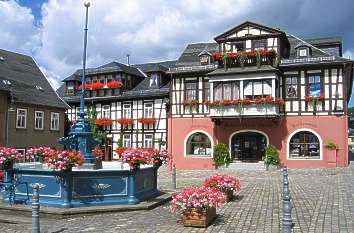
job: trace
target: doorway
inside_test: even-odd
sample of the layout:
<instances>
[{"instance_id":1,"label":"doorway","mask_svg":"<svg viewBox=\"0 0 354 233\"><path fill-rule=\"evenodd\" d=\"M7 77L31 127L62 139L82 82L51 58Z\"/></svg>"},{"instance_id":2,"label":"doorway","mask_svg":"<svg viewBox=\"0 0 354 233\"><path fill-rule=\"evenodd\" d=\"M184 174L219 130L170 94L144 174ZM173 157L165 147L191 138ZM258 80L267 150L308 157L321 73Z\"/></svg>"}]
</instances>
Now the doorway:
<instances>
[{"instance_id":1,"label":"doorway","mask_svg":"<svg viewBox=\"0 0 354 233\"><path fill-rule=\"evenodd\" d=\"M232 136L231 141L231 153L232 159L238 160L246 162L257 162L261 160L264 155L266 146L267 146L267 139L263 134L255 132L241 132Z\"/></svg>"}]
</instances>

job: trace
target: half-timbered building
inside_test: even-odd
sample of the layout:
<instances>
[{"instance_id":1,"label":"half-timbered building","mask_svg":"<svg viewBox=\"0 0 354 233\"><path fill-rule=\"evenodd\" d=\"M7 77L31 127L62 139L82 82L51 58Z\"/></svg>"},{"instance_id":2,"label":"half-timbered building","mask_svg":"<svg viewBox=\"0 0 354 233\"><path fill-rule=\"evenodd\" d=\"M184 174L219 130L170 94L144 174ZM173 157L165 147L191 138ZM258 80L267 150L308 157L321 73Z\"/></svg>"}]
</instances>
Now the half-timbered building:
<instances>
[{"instance_id":1,"label":"half-timbered building","mask_svg":"<svg viewBox=\"0 0 354 233\"><path fill-rule=\"evenodd\" d=\"M167 62L132 65L127 65L116 62L112 62L108 64L95 68L91 68L86 70L85 100L86 110L95 107L97 114L97 118L109 123L104 128L108 137L108 147L105 154L105 160L110 160L115 158L115 150L121 142L124 147L142 148L166 146L167 138L167 121L166 106L168 105L169 89L169 76L165 75L168 68L174 64L174 61L165 61ZM77 116L79 109L79 100L81 92L81 74L82 70L79 70L63 80L64 84L60 88L57 93L72 107L66 112L70 121L74 122Z\"/></svg>"},{"instance_id":2,"label":"half-timbered building","mask_svg":"<svg viewBox=\"0 0 354 233\"><path fill-rule=\"evenodd\" d=\"M348 162L348 152L347 131L348 127L347 112L348 104L351 93L353 70L353 61L342 57L342 39L337 37L306 40L279 29L269 27L250 22L245 22L214 38L216 42L189 44L172 68L167 73L171 76L170 93L170 109L168 123L168 148L173 157L173 163L180 169L190 169L213 168L213 146L219 143L224 143L228 145L233 160L254 162L262 160L267 146L273 143L279 151L281 163L291 167L317 167L346 166ZM335 142L339 148L333 151L326 148L328 142Z\"/></svg>"}]
</instances>

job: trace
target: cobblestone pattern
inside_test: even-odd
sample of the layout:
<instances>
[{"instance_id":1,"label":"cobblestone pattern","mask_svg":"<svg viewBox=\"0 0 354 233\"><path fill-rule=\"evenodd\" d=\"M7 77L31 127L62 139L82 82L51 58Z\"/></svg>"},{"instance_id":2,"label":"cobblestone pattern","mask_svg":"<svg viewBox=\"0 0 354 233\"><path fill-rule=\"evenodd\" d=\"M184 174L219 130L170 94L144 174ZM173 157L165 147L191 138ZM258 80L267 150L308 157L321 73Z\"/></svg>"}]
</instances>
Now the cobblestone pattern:
<instances>
[{"instance_id":1,"label":"cobblestone pattern","mask_svg":"<svg viewBox=\"0 0 354 233\"><path fill-rule=\"evenodd\" d=\"M266 232L280 232L282 211L282 202L281 198L282 184L281 170L271 172L227 169L216 171L177 171L177 182L178 188L201 184L206 177L217 172L240 176L242 183L242 190L235 201L226 204L217 211L218 217L214 224L206 229L190 228L184 228L180 221L180 213L170 214L168 204L149 211L124 212L89 216L53 221L41 221L42 232L155 232ZM354 177L353 173L354 165L348 168L336 169L289 170L290 188L293 204L292 216L295 224L294 232L354 232ZM30 232L30 224L0 224L0 232ZM159 188L171 188L171 173L164 168L159 173Z\"/></svg>"}]
</instances>

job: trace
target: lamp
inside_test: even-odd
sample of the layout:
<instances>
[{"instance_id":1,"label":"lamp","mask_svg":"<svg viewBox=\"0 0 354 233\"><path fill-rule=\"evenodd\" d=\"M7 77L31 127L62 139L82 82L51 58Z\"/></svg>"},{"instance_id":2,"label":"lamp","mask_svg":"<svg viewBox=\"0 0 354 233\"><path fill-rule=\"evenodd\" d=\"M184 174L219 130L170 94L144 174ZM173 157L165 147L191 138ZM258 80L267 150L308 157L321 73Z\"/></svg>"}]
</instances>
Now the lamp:
<instances>
[{"instance_id":1,"label":"lamp","mask_svg":"<svg viewBox=\"0 0 354 233\"><path fill-rule=\"evenodd\" d=\"M91 3L91 1L90 0L86 0L84 1L84 5L86 8L90 7Z\"/></svg>"}]
</instances>

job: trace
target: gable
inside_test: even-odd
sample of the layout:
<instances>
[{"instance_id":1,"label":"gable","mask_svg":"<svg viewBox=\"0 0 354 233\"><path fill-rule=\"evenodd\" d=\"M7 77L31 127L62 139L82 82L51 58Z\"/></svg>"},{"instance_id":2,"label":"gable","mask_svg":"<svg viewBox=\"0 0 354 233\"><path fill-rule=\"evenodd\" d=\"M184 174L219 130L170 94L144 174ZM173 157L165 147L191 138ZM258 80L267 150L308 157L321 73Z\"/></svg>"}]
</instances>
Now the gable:
<instances>
[{"instance_id":1,"label":"gable","mask_svg":"<svg viewBox=\"0 0 354 233\"><path fill-rule=\"evenodd\" d=\"M269 27L251 22L247 21L227 31L216 37L215 38L216 41L228 39L233 38L239 38L251 36L257 36L271 34L284 34L284 32L280 30Z\"/></svg>"}]
</instances>

